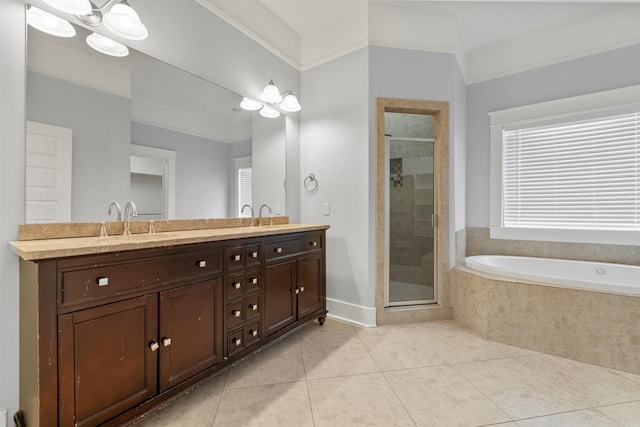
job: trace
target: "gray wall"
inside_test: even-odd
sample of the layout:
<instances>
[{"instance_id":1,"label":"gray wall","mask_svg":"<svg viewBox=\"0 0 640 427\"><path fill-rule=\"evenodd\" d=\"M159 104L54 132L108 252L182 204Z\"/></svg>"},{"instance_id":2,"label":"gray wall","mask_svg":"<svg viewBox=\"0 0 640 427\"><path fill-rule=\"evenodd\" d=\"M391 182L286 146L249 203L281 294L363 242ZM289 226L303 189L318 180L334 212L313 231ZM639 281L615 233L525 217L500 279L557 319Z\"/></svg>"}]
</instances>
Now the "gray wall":
<instances>
[{"instance_id":1,"label":"gray wall","mask_svg":"<svg viewBox=\"0 0 640 427\"><path fill-rule=\"evenodd\" d=\"M0 359L0 411L7 408L10 416L19 408L19 283L18 258L9 248L8 241L17 239L19 224L25 221L25 84L26 43L25 6L21 0L0 0L0 82L0 148L2 152L0 159Z\"/></svg>"},{"instance_id":2,"label":"gray wall","mask_svg":"<svg viewBox=\"0 0 640 427\"><path fill-rule=\"evenodd\" d=\"M123 205L129 200L130 112L131 100L33 72L27 72L27 107L26 116L28 120L72 129L72 201L71 220L75 222L94 221L105 219L108 203L113 200Z\"/></svg>"},{"instance_id":3,"label":"gray wall","mask_svg":"<svg viewBox=\"0 0 640 427\"><path fill-rule=\"evenodd\" d=\"M144 124L131 122L131 142L134 144L176 151L176 218L185 219L227 217L229 210L229 182L233 173L233 169L229 169L229 144L219 142L204 138Z\"/></svg>"},{"instance_id":4,"label":"gray wall","mask_svg":"<svg viewBox=\"0 0 640 427\"><path fill-rule=\"evenodd\" d=\"M614 50L504 77L467 86L467 134L466 223L468 227L489 227L489 198L490 138L488 113L492 111L547 101L628 86L640 84L640 44L629 47Z\"/></svg>"},{"instance_id":5,"label":"gray wall","mask_svg":"<svg viewBox=\"0 0 640 427\"><path fill-rule=\"evenodd\" d=\"M368 80L369 66L369 48L363 48L313 68L302 73L302 90L306 98L313 101L304 105L301 114L301 140L305 142L300 147L301 168L300 173L303 177L313 173L318 181L318 190L314 193L301 192L301 221L305 223L320 223L329 224L331 228L327 231L326 264L327 298L367 307L375 307L375 281L369 258L369 248L375 240L367 219L369 215L369 90ZM324 202L331 203L331 216L323 216L323 206Z\"/></svg>"}]
</instances>

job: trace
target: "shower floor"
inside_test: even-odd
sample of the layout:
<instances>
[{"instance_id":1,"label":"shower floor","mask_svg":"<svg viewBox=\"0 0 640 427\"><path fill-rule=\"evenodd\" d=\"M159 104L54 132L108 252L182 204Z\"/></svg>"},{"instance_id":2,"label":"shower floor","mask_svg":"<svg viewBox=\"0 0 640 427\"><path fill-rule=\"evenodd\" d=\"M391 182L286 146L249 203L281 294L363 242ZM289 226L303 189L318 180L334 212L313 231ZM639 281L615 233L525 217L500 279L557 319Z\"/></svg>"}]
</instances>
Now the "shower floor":
<instances>
[{"instance_id":1,"label":"shower floor","mask_svg":"<svg viewBox=\"0 0 640 427\"><path fill-rule=\"evenodd\" d=\"M425 301L434 299L434 287L427 285L423 285L398 281L389 281L389 300L391 304L402 302Z\"/></svg>"}]
</instances>

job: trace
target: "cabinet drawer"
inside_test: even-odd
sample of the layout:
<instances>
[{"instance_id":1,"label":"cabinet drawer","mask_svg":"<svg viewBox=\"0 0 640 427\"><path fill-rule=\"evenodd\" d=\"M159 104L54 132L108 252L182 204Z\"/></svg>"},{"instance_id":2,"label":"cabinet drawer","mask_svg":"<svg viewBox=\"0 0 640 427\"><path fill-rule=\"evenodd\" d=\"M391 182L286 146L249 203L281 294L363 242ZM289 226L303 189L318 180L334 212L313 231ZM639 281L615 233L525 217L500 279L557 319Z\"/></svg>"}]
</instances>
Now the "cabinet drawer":
<instances>
[{"instance_id":1,"label":"cabinet drawer","mask_svg":"<svg viewBox=\"0 0 640 427\"><path fill-rule=\"evenodd\" d=\"M246 329L246 346L253 345L261 340L262 328L260 322L255 322L250 324L246 326L245 331Z\"/></svg>"},{"instance_id":2,"label":"cabinet drawer","mask_svg":"<svg viewBox=\"0 0 640 427\"><path fill-rule=\"evenodd\" d=\"M243 296L245 292L246 285L245 280L245 275L242 273L230 275L225 277L225 281L227 292L227 299L230 300Z\"/></svg>"},{"instance_id":3,"label":"cabinet drawer","mask_svg":"<svg viewBox=\"0 0 640 427\"><path fill-rule=\"evenodd\" d=\"M322 249L323 245L323 240L321 235L307 235L294 239L269 242L265 243L265 262L281 258L304 253Z\"/></svg>"},{"instance_id":4,"label":"cabinet drawer","mask_svg":"<svg viewBox=\"0 0 640 427\"><path fill-rule=\"evenodd\" d=\"M227 353L229 356L240 351L245 348L244 328L240 328L227 334Z\"/></svg>"},{"instance_id":5,"label":"cabinet drawer","mask_svg":"<svg viewBox=\"0 0 640 427\"><path fill-rule=\"evenodd\" d=\"M63 271L59 276L59 303L62 307L89 302L172 283L177 283L201 276L209 276L222 272L222 249L214 249L206 251L177 255L170 258L159 258L123 264L103 266L73 271Z\"/></svg>"},{"instance_id":6,"label":"cabinet drawer","mask_svg":"<svg viewBox=\"0 0 640 427\"><path fill-rule=\"evenodd\" d=\"M246 298L244 306L245 308L245 317L246 321L250 321L256 319L260 319L262 311L262 299L259 295L255 295Z\"/></svg>"},{"instance_id":7,"label":"cabinet drawer","mask_svg":"<svg viewBox=\"0 0 640 427\"><path fill-rule=\"evenodd\" d=\"M248 294L257 292L261 292L262 288L262 276L260 270L254 270L248 271L245 275L245 293Z\"/></svg>"},{"instance_id":8,"label":"cabinet drawer","mask_svg":"<svg viewBox=\"0 0 640 427\"><path fill-rule=\"evenodd\" d=\"M243 324L245 320L245 306L244 300L239 302L234 303L227 306L227 324L228 330L238 326Z\"/></svg>"},{"instance_id":9,"label":"cabinet drawer","mask_svg":"<svg viewBox=\"0 0 640 427\"><path fill-rule=\"evenodd\" d=\"M256 266L260 265L261 261L261 244L253 244L255 245L250 245L245 248L246 260L246 267Z\"/></svg>"},{"instance_id":10,"label":"cabinet drawer","mask_svg":"<svg viewBox=\"0 0 640 427\"><path fill-rule=\"evenodd\" d=\"M245 267L245 248L242 246L236 246L234 247L229 247L225 248L225 268L227 272L231 272L241 270Z\"/></svg>"}]
</instances>

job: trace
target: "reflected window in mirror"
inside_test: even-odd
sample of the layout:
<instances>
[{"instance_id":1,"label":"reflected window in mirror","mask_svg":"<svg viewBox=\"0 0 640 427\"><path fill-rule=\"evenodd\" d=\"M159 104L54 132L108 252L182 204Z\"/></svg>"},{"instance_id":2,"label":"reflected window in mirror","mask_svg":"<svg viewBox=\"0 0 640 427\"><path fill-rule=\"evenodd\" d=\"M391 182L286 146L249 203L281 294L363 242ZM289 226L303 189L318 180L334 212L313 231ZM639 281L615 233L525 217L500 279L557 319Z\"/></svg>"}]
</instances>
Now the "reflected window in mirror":
<instances>
[{"instance_id":1,"label":"reflected window in mirror","mask_svg":"<svg viewBox=\"0 0 640 427\"><path fill-rule=\"evenodd\" d=\"M236 179L237 209L237 217L251 217L252 213L251 209L243 209L244 205L252 206L252 158L249 156L235 159Z\"/></svg>"}]
</instances>

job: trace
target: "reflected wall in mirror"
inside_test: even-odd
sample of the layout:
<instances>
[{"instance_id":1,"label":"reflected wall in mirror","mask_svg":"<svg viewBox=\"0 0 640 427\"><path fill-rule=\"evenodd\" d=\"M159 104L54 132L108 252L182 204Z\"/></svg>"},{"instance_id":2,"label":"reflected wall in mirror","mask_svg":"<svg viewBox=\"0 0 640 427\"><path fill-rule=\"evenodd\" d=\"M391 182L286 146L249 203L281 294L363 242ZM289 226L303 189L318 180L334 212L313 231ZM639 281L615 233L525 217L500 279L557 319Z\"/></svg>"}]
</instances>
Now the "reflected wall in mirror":
<instances>
[{"instance_id":1,"label":"reflected wall in mirror","mask_svg":"<svg viewBox=\"0 0 640 427\"><path fill-rule=\"evenodd\" d=\"M70 39L55 38L29 27L26 118L30 121L72 129L72 173L71 222L107 220L107 207L112 200L124 205L129 200L151 203L148 217L144 216L137 219L155 219L159 216L170 219L226 217L238 215L235 163L236 158L252 156L257 171L253 175L255 181L265 182L286 179L286 147L284 118L271 120L238 108L241 96L132 49L126 58L113 58L94 51L83 42L90 32L76 25L77 36ZM131 144L175 151L175 181L173 208L168 208L166 181L131 171ZM285 214L285 190L280 182L276 187L255 186L254 200L280 207L280 214ZM155 204L159 193L163 195L163 207L159 213ZM155 202L152 194L141 193L147 188L155 191ZM260 155L252 155L258 142ZM255 139L255 131L263 132Z\"/></svg>"}]
</instances>

